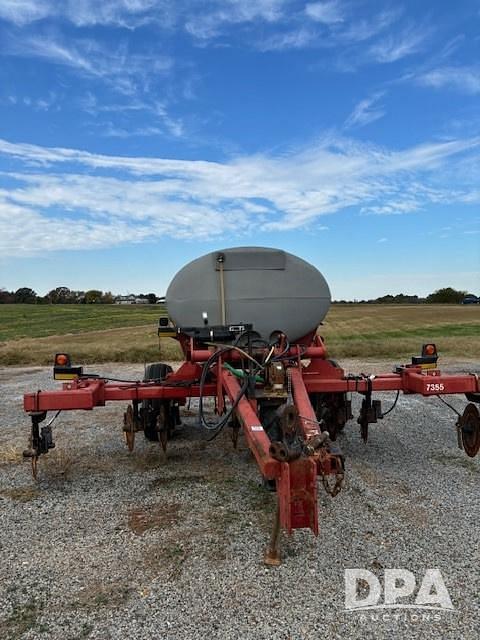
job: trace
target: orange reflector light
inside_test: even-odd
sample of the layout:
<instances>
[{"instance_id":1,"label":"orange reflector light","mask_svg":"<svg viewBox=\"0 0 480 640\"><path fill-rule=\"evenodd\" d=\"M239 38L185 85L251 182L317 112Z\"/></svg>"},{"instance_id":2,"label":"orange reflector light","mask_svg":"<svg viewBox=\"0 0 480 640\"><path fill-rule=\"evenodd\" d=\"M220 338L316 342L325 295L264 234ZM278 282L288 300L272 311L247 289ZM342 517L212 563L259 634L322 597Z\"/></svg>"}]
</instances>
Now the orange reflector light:
<instances>
[{"instance_id":1,"label":"orange reflector light","mask_svg":"<svg viewBox=\"0 0 480 640\"><path fill-rule=\"evenodd\" d=\"M432 356L436 354L436 348L434 344L428 344L424 346L424 354L428 356Z\"/></svg>"},{"instance_id":2,"label":"orange reflector light","mask_svg":"<svg viewBox=\"0 0 480 640\"><path fill-rule=\"evenodd\" d=\"M69 363L69 357L65 354L57 354L55 358L55 364L58 366L67 366Z\"/></svg>"}]
</instances>

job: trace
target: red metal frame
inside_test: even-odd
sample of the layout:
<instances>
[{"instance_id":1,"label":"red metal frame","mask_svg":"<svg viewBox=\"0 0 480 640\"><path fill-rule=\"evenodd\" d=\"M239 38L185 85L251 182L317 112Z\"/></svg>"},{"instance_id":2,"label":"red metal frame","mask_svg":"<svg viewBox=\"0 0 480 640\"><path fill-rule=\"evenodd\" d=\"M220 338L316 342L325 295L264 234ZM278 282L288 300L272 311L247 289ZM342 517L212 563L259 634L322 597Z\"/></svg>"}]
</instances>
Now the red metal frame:
<instances>
[{"instance_id":1,"label":"red metal frame","mask_svg":"<svg viewBox=\"0 0 480 640\"><path fill-rule=\"evenodd\" d=\"M404 367L400 373L384 373L373 376L359 376L345 377L342 369L330 367L335 377L326 377L310 365L300 371L307 393L319 392L324 393L366 393L369 389L374 392L385 391L401 391L406 394L420 394L424 396L476 393L480 393L480 384L477 374L447 375L437 371L426 373L419 367ZM104 406L106 402L122 400L126 401L156 399L167 399L176 400L199 396L199 384L184 387L157 385L147 382L126 383L108 382L102 379L88 377L64 383L61 391L38 391L24 395L24 411L29 412L60 410L92 409L96 406ZM167 378L172 383L179 381L188 382L199 378L191 373L197 369L185 362L177 372ZM217 383L205 385L204 396L218 396Z\"/></svg>"},{"instance_id":2,"label":"red metal frame","mask_svg":"<svg viewBox=\"0 0 480 640\"><path fill-rule=\"evenodd\" d=\"M424 371L420 366L408 365L401 367L394 373L386 373L374 376L350 376L326 359L326 348L318 335L307 348L296 345L289 348L286 372L290 380L294 403L298 414L298 426L306 448L323 437L309 394L337 394L357 392L364 395L379 391L401 391L406 394L435 395L480 393L479 377L473 374L445 375L436 369ZM289 533L295 528L308 528L318 535L317 477L324 479L331 474L343 479L343 461L340 455L326 446L312 446L309 454L284 463L271 456L271 442L259 419L256 399L242 396L235 410L236 419L242 427L245 439L255 458L262 476L267 479L276 480L280 526ZM96 377L84 377L64 383L61 390L29 393L24 396L24 409L33 416L53 410L91 410L112 401L125 401L138 403L144 400L161 399L183 402L190 397L199 397L201 392L199 381L202 373L202 365L212 356L212 351L196 345L193 340L182 336L181 341L186 359L176 372L170 374L161 384L153 382L112 382ZM212 372L210 381L203 386L203 396L216 397L218 413L223 413L226 397L233 404L239 395L241 388L237 378L229 371L223 368L221 357ZM238 363L242 355L233 350L222 355L223 360L230 363ZM310 359L308 366L302 364L301 359Z\"/></svg>"}]
</instances>

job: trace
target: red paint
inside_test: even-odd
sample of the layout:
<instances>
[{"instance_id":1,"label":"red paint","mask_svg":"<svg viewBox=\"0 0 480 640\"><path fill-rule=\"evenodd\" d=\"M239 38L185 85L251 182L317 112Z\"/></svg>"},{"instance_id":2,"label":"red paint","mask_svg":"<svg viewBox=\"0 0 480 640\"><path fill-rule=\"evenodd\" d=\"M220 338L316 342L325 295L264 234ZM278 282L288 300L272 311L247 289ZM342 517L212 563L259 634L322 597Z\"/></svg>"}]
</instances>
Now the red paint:
<instances>
[{"instance_id":1,"label":"red paint","mask_svg":"<svg viewBox=\"0 0 480 640\"><path fill-rule=\"evenodd\" d=\"M438 370L423 371L420 367L408 365L399 369L397 373L386 373L374 376L347 376L344 371L326 358L326 348L321 339L315 335L310 345L292 345L286 355L294 402L299 414L299 424L305 443L321 433L308 395L312 393L334 393L355 392L363 394L369 391L401 391L408 394L434 395L480 393L479 378L473 374L457 375L444 375ZM276 479L281 525L288 533L297 528L308 528L318 535L317 473L321 476L344 472L339 457L332 454L324 447L290 462L278 462L269 453L271 441L262 426L257 411L258 400L243 396L236 409L236 417L242 426L246 442L253 454L262 475L268 479ZM60 390L31 393L24 395L24 408L26 412L38 412L58 410L89 410L113 401L131 402L152 399L167 399L184 403L187 398L198 397L200 393L199 382L202 370L200 363L206 362L213 352L201 347L185 336L180 336L179 340L185 355L185 360L176 372L169 375L163 385L146 382L122 383L93 378L78 379L64 384ZM239 353L233 350L224 354L211 374L211 379L204 387L204 396L216 397L219 413L223 413L225 396L233 403L240 392L240 385L236 377L222 367L222 361L238 363L241 358ZM308 358L310 362L306 367L300 362Z\"/></svg>"}]
</instances>

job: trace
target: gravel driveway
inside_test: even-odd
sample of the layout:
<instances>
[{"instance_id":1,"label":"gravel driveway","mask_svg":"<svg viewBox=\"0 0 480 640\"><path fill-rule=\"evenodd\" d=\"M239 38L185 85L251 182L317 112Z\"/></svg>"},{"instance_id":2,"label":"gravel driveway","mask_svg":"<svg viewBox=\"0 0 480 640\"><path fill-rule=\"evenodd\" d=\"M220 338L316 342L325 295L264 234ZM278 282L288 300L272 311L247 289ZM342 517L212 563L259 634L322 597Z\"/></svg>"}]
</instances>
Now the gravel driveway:
<instances>
[{"instance_id":1,"label":"gravel driveway","mask_svg":"<svg viewBox=\"0 0 480 640\"><path fill-rule=\"evenodd\" d=\"M435 398L400 397L397 409L378 425L371 425L369 445L362 443L356 423L351 421L339 441L347 460L346 488L334 500L320 490L320 537L299 530L283 543L284 562L280 568L266 568L261 561L273 519L274 495L263 490L257 469L242 437L234 452L227 429L214 443L206 444L194 418L187 416L165 459L158 446L138 434L135 452L129 455L121 434L123 406L112 405L89 412L62 413L54 431L57 448L39 461L39 482L31 481L29 465L17 455L27 446L28 421L20 409L23 392L55 386L49 369L0 368L3 408L0 423L0 638L105 639L209 639L440 638L480 637L480 534L480 459L469 459L456 447L455 415ZM345 568L364 568L382 578L383 568L409 569L420 582L427 568L440 568L455 609L452 613L403 610L398 619L344 610L344 572ZM95 369L124 377L142 377L142 365L104 365ZM378 363L342 363L353 371L378 369ZM456 363L453 370L474 370L472 363ZM461 411L467 401L459 396L450 400ZM384 408L389 407L393 394L383 394Z\"/></svg>"}]
</instances>

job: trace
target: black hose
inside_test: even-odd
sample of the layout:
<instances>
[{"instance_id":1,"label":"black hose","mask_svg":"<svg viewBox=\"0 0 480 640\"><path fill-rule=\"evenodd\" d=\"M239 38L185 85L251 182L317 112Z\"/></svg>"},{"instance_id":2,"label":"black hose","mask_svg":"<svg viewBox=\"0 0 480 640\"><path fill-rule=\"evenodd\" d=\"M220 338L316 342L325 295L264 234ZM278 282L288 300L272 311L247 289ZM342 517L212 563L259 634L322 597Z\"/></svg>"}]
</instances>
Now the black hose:
<instances>
[{"instance_id":1,"label":"black hose","mask_svg":"<svg viewBox=\"0 0 480 640\"><path fill-rule=\"evenodd\" d=\"M209 422L205 417L203 405L203 393L205 382L211 366L216 362L223 353L231 350L231 347L225 346L212 354L203 367L199 387L199 415L202 426L210 431L214 431L214 433L207 441L214 440L227 424L240 401L247 391L249 383L249 376L246 376L238 394L227 413L217 422ZM258 366L251 375L256 375L260 369Z\"/></svg>"},{"instance_id":2,"label":"black hose","mask_svg":"<svg viewBox=\"0 0 480 640\"><path fill-rule=\"evenodd\" d=\"M450 404L446 401L439 395L437 395L438 399L440 400L448 407L459 417L461 417L461 414Z\"/></svg>"},{"instance_id":3,"label":"black hose","mask_svg":"<svg viewBox=\"0 0 480 640\"><path fill-rule=\"evenodd\" d=\"M216 362L223 353L230 350L230 347L223 347L212 354L203 366L199 386L199 415L202 426L208 430L214 430L223 428L224 425L222 425L223 419L217 423L211 423L207 421L204 415L203 404L203 394L205 382L211 366Z\"/></svg>"},{"instance_id":4,"label":"black hose","mask_svg":"<svg viewBox=\"0 0 480 640\"><path fill-rule=\"evenodd\" d=\"M227 424L240 401L245 394L248 387L248 377L246 377L244 382L237 397L232 405L228 411L223 418L219 422L215 424L215 432L206 440L210 442L215 439ZM205 427L205 420L203 414L199 411L202 422ZM210 427L209 430L214 430L214 429Z\"/></svg>"},{"instance_id":5,"label":"black hose","mask_svg":"<svg viewBox=\"0 0 480 640\"><path fill-rule=\"evenodd\" d=\"M150 379L146 381L121 379L108 376L102 376L99 374L83 374L78 377L81 379L94 379L103 380L109 382L117 382L129 384L133 386L136 386L140 384L143 386L157 386L180 387L189 387L198 384L199 380L177 381L168 381L164 379Z\"/></svg>"},{"instance_id":6,"label":"black hose","mask_svg":"<svg viewBox=\"0 0 480 640\"><path fill-rule=\"evenodd\" d=\"M400 392L399 390L398 390L394 401L392 405L387 411L382 414L383 416L384 417L394 410L395 407L399 398Z\"/></svg>"}]
</instances>

